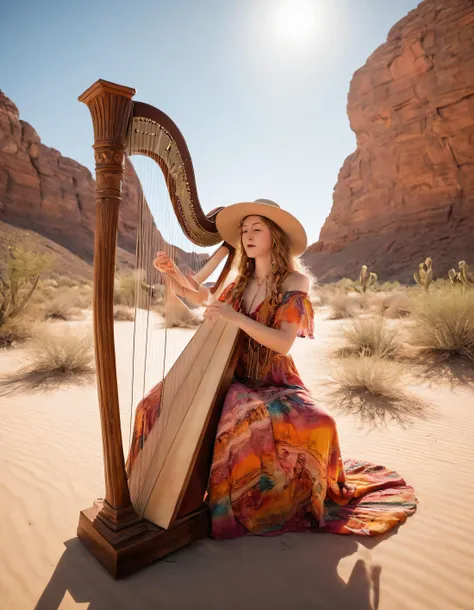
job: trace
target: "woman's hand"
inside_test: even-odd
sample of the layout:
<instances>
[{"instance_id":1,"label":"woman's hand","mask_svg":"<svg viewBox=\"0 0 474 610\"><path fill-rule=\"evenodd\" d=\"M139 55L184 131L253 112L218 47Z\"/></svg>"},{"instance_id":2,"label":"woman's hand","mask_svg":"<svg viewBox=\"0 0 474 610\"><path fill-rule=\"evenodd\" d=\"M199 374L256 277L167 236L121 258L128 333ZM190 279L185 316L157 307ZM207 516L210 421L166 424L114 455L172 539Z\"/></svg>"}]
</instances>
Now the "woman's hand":
<instances>
[{"instance_id":1,"label":"woman's hand","mask_svg":"<svg viewBox=\"0 0 474 610\"><path fill-rule=\"evenodd\" d=\"M241 314L233 309L230 305L222 302L217 301L208 306L204 314L204 319L215 319L219 318L224 320L230 322L237 324Z\"/></svg>"},{"instance_id":2,"label":"woman's hand","mask_svg":"<svg viewBox=\"0 0 474 610\"><path fill-rule=\"evenodd\" d=\"M153 262L155 268L162 273L166 273L172 277L175 276L178 270L176 265L172 260L165 252L160 251L156 253L156 257Z\"/></svg>"}]
</instances>

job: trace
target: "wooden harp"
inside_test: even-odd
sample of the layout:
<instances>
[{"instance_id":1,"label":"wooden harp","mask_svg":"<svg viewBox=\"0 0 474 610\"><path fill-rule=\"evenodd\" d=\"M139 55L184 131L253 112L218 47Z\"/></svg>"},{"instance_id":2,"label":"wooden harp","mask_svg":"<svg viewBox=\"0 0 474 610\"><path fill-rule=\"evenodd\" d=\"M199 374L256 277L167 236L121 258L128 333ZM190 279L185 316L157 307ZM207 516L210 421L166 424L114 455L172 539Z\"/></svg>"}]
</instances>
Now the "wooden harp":
<instances>
[{"instance_id":1,"label":"wooden harp","mask_svg":"<svg viewBox=\"0 0 474 610\"><path fill-rule=\"evenodd\" d=\"M156 161L162 170L175 214L185 235L196 245L209 246L222 242L215 226L216 209L212 214L205 215L199 203L192 164L184 138L169 117L150 105L132 101L135 90L100 79L78 98L89 107L93 122L97 197L94 269L93 314L97 377L105 473L105 499L80 513L78 537L114 578L120 578L197 539L207 536L210 531L210 515L204 499L221 405L236 365L238 333L221 321L203 323L166 377L163 393L170 414L171 430L167 437L150 436L140 456L154 463L155 481L147 475L144 480L126 474L121 433L114 338L113 298L118 219L126 155L134 154L146 155ZM188 390L175 382L181 366L188 372ZM212 379L202 366L205 359L220 370ZM232 260L230 255L216 286L225 278ZM198 346L199 358L192 361L190 345Z\"/></svg>"}]
</instances>

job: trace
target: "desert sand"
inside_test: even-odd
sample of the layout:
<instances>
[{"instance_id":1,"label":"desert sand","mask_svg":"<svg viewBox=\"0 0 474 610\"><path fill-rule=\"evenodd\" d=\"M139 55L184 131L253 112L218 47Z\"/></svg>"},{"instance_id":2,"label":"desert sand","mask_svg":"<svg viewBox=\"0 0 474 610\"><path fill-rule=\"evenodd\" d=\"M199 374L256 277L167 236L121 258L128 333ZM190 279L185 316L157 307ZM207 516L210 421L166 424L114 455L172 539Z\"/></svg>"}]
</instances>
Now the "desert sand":
<instances>
[{"instance_id":1,"label":"desert sand","mask_svg":"<svg viewBox=\"0 0 474 610\"><path fill-rule=\"evenodd\" d=\"M0 507L0 607L4 610L49 610L79 608L93 610L158 609L229 610L246 608L264 610L356 609L409 610L466 610L474 608L474 521L470 513L474 502L474 390L467 379L462 383L446 379L425 379L414 374L405 389L421 400L421 413L406 421L404 427L397 423L369 429L351 414L337 414L343 456L385 464L398 471L416 490L420 507L405 524L386 535L374 538L320 534L288 534L272 538L247 537L230 541L201 540L122 581L114 581L75 537L79 511L104 494L99 412L94 378L67 385L53 384L39 392L27 378L20 382L3 381L0 387L0 452L1 466ZM340 322L326 320L318 313L314 341L298 339L292 352L298 367L313 395L331 406L327 383L332 364L330 356ZM134 323L115 323L124 443L129 442L131 369L129 348ZM0 371L13 374L23 361L23 348L0 352ZM173 332L184 342L193 331L180 329Z\"/></svg>"}]
</instances>

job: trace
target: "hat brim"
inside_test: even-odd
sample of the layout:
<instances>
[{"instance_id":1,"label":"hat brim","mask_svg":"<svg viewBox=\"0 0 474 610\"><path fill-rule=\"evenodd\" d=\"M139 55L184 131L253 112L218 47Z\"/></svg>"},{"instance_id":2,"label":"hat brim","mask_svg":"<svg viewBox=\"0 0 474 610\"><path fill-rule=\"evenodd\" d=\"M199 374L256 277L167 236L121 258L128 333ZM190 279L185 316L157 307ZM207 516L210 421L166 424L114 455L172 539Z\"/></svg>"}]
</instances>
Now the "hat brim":
<instances>
[{"instance_id":1,"label":"hat brim","mask_svg":"<svg viewBox=\"0 0 474 610\"><path fill-rule=\"evenodd\" d=\"M223 240L236 248L240 242L241 236L240 222L244 218L251 215L262 216L268 218L277 224L288 237L291 254L297 256L303 254L307 246L307 236L305 230L300 222L290 213L278 207L264 203L248 202L243 202L230 205L219 212L216 218L216 227Z\"/></svg>"}]
</instances>

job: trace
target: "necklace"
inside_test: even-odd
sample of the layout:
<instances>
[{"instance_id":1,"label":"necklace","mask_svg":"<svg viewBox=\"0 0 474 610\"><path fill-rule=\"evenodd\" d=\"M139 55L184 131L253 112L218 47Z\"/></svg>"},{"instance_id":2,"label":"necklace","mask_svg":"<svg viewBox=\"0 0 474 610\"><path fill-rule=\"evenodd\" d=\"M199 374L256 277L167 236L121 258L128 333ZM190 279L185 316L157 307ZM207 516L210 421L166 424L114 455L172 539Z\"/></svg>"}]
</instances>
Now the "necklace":
<instances>
[{"instance_id":1,"label":"necklace","mask_svg":"<svg viewBox=\"0 0 474 610\"><path fill-rule=\"evenodd\" d=\"M260 344L249 336L247 338L247 351L246 374L247 378L259 380L271 361L271 351L267 348ZM268 279L268 275L259 282L257 278L257 290L248 309L248 315L251 315L253 306L258 294L259 294L261 285Z\"/></svg>"},{"instance_id":2,"label":"necklace","mask_svg":"<svg viewBox=\"0 0 474 610\"><path fill-rule=\"evenodd\" d=\"M254 296L250 305L247 309L247 315L250 315L256 298L259 293L261 285L267 280L268 276L267 274L259 283L258 278L256 279L257 283L257 290Z\"/></svg>"}]
</instances>

